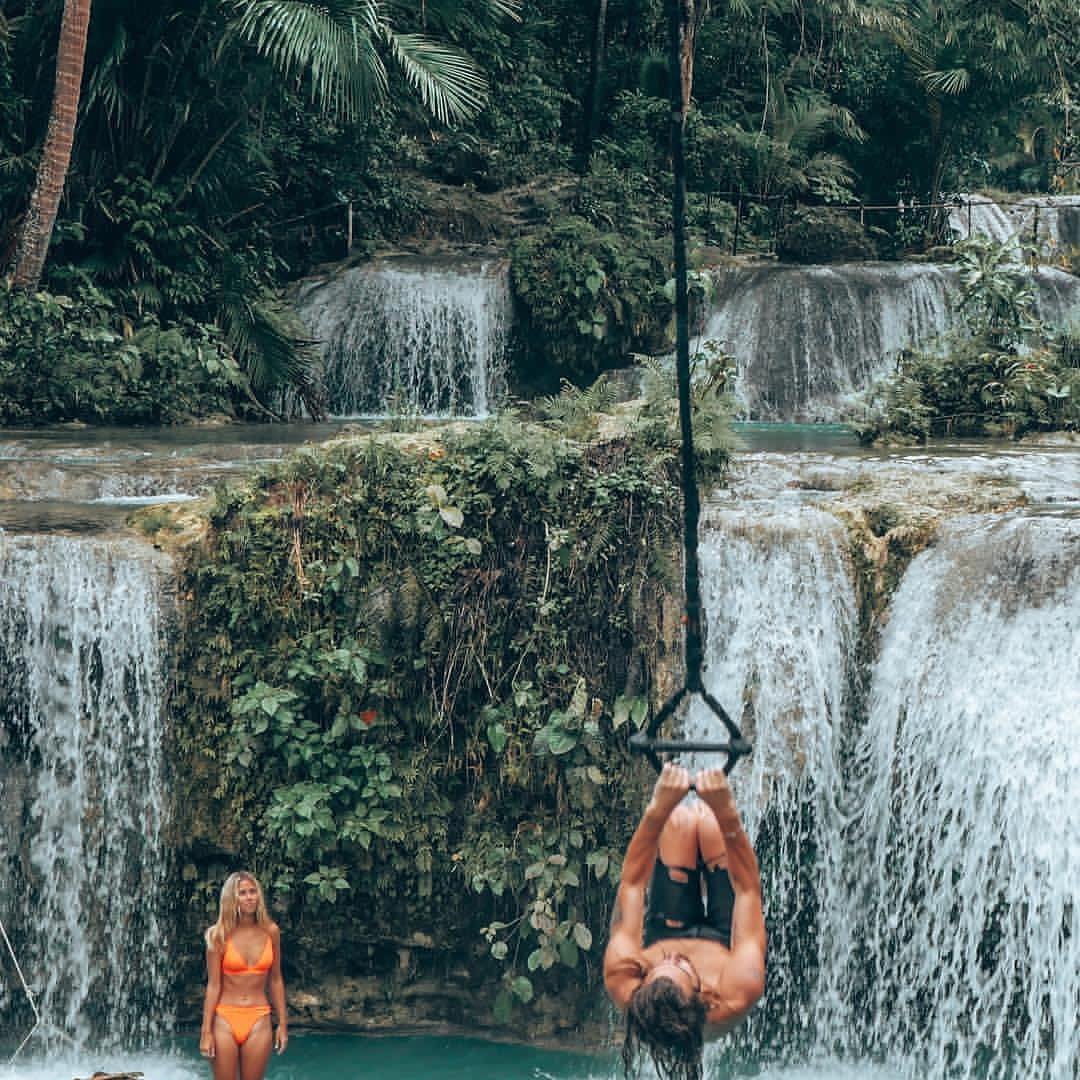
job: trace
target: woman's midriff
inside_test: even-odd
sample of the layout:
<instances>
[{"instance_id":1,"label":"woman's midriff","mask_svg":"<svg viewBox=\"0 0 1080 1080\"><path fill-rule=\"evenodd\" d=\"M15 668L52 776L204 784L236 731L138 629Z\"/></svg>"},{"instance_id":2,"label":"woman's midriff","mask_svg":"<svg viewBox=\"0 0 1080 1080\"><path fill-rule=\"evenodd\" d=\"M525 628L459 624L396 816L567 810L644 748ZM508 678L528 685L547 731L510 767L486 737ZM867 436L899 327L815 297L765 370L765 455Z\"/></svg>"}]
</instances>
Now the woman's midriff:
<instances>
[{"instance_id":1,"label":"woman's midriff","mask_svg":"<svg viewBox=\"0 0 1080 1080\"><path fill-rule=\"evenodd\" d=\"M249 975L230 975L222 973L221 993L218 1000L220 1004L247 1006L269 1004L266 992L266 978L265 974Z\"/></svg>"}]
</instances>

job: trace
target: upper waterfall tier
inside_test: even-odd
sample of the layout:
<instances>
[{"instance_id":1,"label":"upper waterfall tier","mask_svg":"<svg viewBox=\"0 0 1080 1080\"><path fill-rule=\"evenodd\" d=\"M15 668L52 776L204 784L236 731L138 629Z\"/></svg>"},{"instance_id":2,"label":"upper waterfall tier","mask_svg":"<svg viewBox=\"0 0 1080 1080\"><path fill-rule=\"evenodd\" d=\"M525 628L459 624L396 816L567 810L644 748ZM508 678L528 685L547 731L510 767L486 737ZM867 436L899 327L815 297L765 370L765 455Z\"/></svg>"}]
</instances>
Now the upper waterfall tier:
<instances>
[{"instance_id":1,"label":"upper waterfall tier","mask_svg":"<svg viewBox=\"0 0 1080 1080\"><path fill-rule=\"evenodd\" d=\"M702 336L722 343L738 362L737 394L742 415L751 419L809 421L841 419L850 409L856 395L894 368L898 353L905 348L928 346L949 328L956 285L954 270L933 264L865 263L806 266L771 264L726 267L714 270L715 294ZM1035 275L1039 313L1048 324L1061 325L1080 318L1080 280L1057 269L1040 268Z\"/></svg>"},{"instance_id":2,"label":"upper waterfall tier","mask_svg":"<svg viewBox=\"0 0 1080 1080\"><path fill-rule=\"evenodd\" d=\"M371 416L397 414L428 416L485 416L495 410L505 390L505 353L512 310L507 265L474 260L394 257L350 268L328 278L305 282L298 291L297 304L301 319L321 346L325 386L331 414L339 416Z\"/></svg>"},{"instance_id":3,"label":"upper waterfall tier","mask_svg":"<svg viewBox=\"0 0 1080 1080\"><path fill-rule=\"evenodd\" d=\"M1035 249L1045 259L1056 259L1080 248L1080 196L1030 196L1008 204L999 204L984 195L957 195L955 206L949 211L949 224L955 236L960 239L981 235L998 243L1015 242Z\"/></svg>"}]
</instances>

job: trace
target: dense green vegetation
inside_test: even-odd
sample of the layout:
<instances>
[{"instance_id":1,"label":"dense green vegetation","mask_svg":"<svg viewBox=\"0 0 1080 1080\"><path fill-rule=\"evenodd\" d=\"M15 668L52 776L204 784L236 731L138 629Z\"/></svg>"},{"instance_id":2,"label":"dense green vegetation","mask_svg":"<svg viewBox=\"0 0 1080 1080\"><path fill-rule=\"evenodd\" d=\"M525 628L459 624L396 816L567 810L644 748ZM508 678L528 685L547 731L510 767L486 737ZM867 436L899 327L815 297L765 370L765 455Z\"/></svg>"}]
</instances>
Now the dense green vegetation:
<instances>
[{"instance_id":1,"label":"dense green vegetation","mask_svg":"<svg viewBox=\"0 0 1080 1080\"><path fill-rule=\"evenodd\" d=\"M933 349L909 352L902 357L897 373L871 391L869 416L857 426L861 438L867 441L896 438L921 441L932 436L1019 436L1031 431L1080 430L1080 339L1075 328L1044 330L1036 316L1033 284L1015 246L972 241L959 245L963 327Z\"/></svg>"},{"instance_id":2,"label":"dense green vegetation","mask_svg":"<svg viewBox=\"0 0 1080 1080\"><path fill-rule=\"evenodd\" d=\"M184 855L199 862L225 857L253 865L288 902L294 945L315 968L364 941L408 942L416 932L451 962L501 974L501 994L482 997L505 1022L514 1006L597 961L619 862L640 802L648 768L630 762L625 736L658 693L656 663L680 667L678 620L665 600L679 584L677 449L670 380L657 378L649 409L623 422L623 435L582 443L611 396L602 385L545 402L536 421L508 417L455 434L381 435L299 454L239 487L221 491L210 510L208 534L187 555L185 620L174 709L184 770L202 779L181 809ZM716 385L698 394L710 476L723 467L723 392Z\"/></svg>"},{"instance_id":3,"label":"dense green vegetation","mask_svg":"<svg viewBox=\"0 0 1080 1080\"><path fill-rule=\"evenodd\" d=\"M667 326L668 130L666 23L662 0L533 3L502 0L430 0L423 4L338 0L319 6L260 0L198 2L99 0L90 15L74 146L41 284L61 300L14 306L39 343L33 358L5 348L1 415L9 420L101 419L156 422L214 411L280 410L287 386L319 412L303 342L280 304L281 289L315 264L344 254L345 204L353 204L357 249L457 238L463 209L485 206L483 237L511 246L525 325L536 331L522 370L532 384L556 386L562 374L586 381L625 352L661 341ZM932 203L942 192L991 186L1014 191L1075 190L1078 9L1070 0L986 4L745 0L708 7L698 0L693 108L687 125L691 244L728 250L738 227L740 251L772 247L803 259L866 251L888 256L938 239L941 220L873 210L856 236L835 206L856 202L893 207L899 197ZM17 262L48 120L62 4L12 0L0 12L0 201L6 263ZM60 379L55 304L65 308L85 338L141 339L139 365L111 358L95 368L88 342L77 343L79 378L112 394L41 388ZM155 372L177 366L178 400L159 401ZM226 382L206 370L209 341L225 366Z\"/></svg>"}]
</instances>

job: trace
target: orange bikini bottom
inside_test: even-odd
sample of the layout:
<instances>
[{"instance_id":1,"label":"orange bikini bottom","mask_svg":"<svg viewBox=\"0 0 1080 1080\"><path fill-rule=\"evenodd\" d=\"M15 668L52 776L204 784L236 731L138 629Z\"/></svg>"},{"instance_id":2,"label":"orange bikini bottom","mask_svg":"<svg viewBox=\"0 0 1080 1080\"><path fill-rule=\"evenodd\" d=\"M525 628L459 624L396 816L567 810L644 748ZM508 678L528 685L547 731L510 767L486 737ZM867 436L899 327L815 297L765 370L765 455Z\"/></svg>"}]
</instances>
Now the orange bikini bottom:
<instances>
[{"instance_id":1,"label":"orange bikini bottom","mask_svg":"<svg viewBox=\"0 0 1080 1080\"><path fill-rule=\"evenodd\" d=\"M231 1030L237 1045L243 1045L247 1040L255 1024L262 1018L270 1015L271 1009L268 1004L252 1005L241 1005L219 1004L215 1007L215 1013L224 1019Z\"/></svg>"}]
</instances>

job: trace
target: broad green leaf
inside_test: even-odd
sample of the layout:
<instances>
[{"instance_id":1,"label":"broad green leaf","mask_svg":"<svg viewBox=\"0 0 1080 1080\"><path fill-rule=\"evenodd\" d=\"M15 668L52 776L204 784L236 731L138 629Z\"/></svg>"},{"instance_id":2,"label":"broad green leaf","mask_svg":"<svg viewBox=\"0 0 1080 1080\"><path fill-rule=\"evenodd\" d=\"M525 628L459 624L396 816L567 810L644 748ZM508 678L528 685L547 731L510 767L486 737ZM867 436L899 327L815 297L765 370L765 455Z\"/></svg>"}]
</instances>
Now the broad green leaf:
<instances>
[{"instance_id":1,"label":"broad green leaf","mask_svg":"<svg viewBox=\"0 0 1080 1080\"><path fill-rule=\"evenodd\" d=\"M497 754L502 752L507 742L507 733L503 725L498 722L493 722L487 725L487 737L490 745Z\"/></svg>"},{"instance_id":2,"label":"broad green leaf","mask_svg":"<svg viewBox=\"0 0 1080 1080\"><path fill-rule=\"evenodd\" d=\"M573 750L578 744L577 735L558 726L550 731L547 742L549 751L556 756L560 756Z\"/></svg>"},{"instance_id":3,"label":"broad green leaf","mask_svg":"<svg viewBox=\"0 0 1080 1080\"><path fill-rule=\"evenodd\" d=\"M592 867L597 879L603 879L607 872L610 860L607 852L592 852L586 858L586 864Z\"/></svg>"},{"instance_id":4,"label":"broad green leaf","mask_svg":"<svg viewBox=\"0 0 1080 1080\"><path fill-rule=\"evenodd\" d=\"M443 521L452 528L460 528L464 521L464 516L462 512L459 508L450 506L441 506L439 510L439 514Z\"/></svg>"},{"instance_id":5,"label":"broad green leaf","mask_svg":"<svg viewBox=\"0 0 1080 1080\"><path fill-rule=\"evenodd\" d=\"M579 955L578 949L574 942L569 940L564 940L559 943L558 950L559 961L565 966L572 968L576 968L578 963Z\"/></svg>"},{"instance_id":6,"label":"broad green leaf","mask_svg":"<svg viewBox=\"0 0 1080 1080\"><path fill-rule=\"evenodd\" d=\"M593 938L590 929L581 922L574 924L573 933L574 940L581 949L587 951L591 949Z\"/></svg>"},{"instance_id":7,"label":"broad green leaf","mask_svg":"<svg viewBox=\"0 0 1080 1080\"><path fill-rule=\"evenodd\" d=\"M493 1007L493 1017L497 1023L504 1025L509 1024L512 1018L513 1008L513 999L510 992L504 991L500 991L495 1000Z\"/></svg>"}]
</instances>

